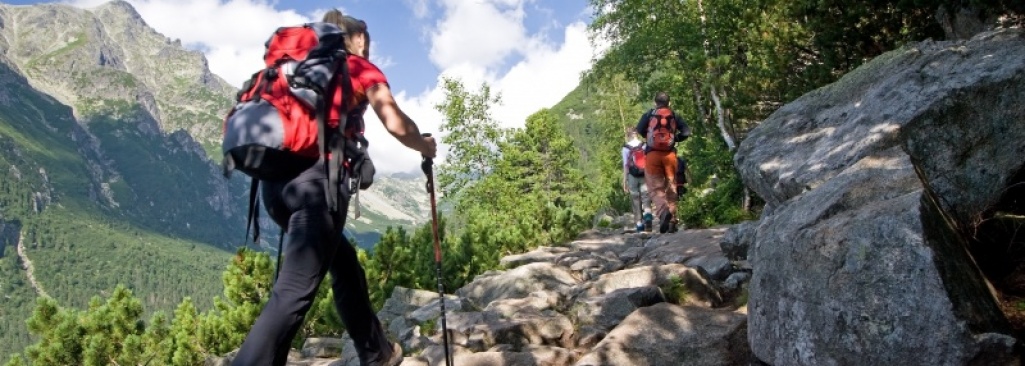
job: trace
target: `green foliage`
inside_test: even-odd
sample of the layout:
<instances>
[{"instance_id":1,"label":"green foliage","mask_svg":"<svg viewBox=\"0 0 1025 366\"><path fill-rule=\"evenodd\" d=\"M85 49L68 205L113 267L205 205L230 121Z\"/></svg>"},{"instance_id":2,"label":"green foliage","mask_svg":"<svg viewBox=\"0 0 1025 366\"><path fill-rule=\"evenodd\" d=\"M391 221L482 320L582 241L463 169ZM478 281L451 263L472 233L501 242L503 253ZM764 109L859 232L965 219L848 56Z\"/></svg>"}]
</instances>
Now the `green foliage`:
<instances>
[{"instance_id":1,"label":"green foliage","mask_svg":"<svg viewBox=\"0 0 1025 366\"><path fill-rule=\"evenodd\" d=\"M441 127L441 132L447 132L443 139L450 147L450 151L439 171L437 186L445 196L456 196L464 188L490 171L494 160L498 155L494 144L500 137L501 132L496 121L492 118L490 110L492 104L500 103L500 96L492 95L490 86L483 84L477 93L468 92L460 81L444 77L443 82L446 98L444 102L435 106L437 110L445 115L445 120Z\"/></svg>"},{"instance_id":2,"label":"green foliage","mask_svg":"<svg viewBox=\"0 0 1025 366\"><path fill-rule=\"evenodd\" d=\"M106 300L96 297L91 300L88 309L84 311L61 309L54 300L47 298L40 299L33 314L27 321L30 330L40 338L40 342L25 349L29 363L36 365L56 365L60 364L91 365L126 364L140 364L144 362L145 356L144 341L152 338L152 332L147 332L141 320L143 312L141 303L126 287L118 286Z\"/></svg>"},{"instance_id":3,"label":"green foliage","mask_svg":"<svg viewBox=\"0 0 1025 366\"><path fill-rule=\"evenodd\" d=\"M186 298L174 312L174 321L171 327L169 337L172 344L169 353L171 357L169 365L196 365L202 362L204 358L200 351L202 349L195 336L200 328L198 312L189 298Z\"/></svg>"},{"instance_id":4,"label":"green foliage","mask_svg":"<svg viewBox=\"0 0 1025 366\"><path fill-rule=\"evenodd\" d=\"M365 269L372 302L377 309L381 308L396 286L424 289L435 289L437 282L433 229L430 222L418 228L412 233L407 233L405 229L389 227L375 246L372 255L361 250L360 259ZM443 284L450 289L461 287L465 280L455 269L464 260L457 255L453 255L453 243L445 238L445 218L439 214L439 244L442 248L443 256Z\"/></svg>"},{"instance_id":5,"label":"green foliage","mask_svg":"<svg viewBox=\"0 0 1025 366\"><path fill-rule=\"evenodd\" d=\"M10 359L3 365L6 366L26 366L25 362L26 362L23 357L22 358L20 354L15 354L10 357Z\"/></svg>"},{"instance_id":6,"label":"green foliage","mask_svg":"<svg viewBox=\"0 0 1025 366\"><path fill-rule=\"evenodd\" d=\"M688 295L690 294L690 290L686 286L680 276L676 275L671 275L666 283L660 286L664 296L669 303L680 305L686 303Z\"/></svg>"},{"instance_id":7,"label":"green foliage","mask_svg":"<svg viewBox=\"0 0 1025 366\"><path fill-rule=\"evenodd\" d=\"M84 310L60 307L55 299L40 298L26 325L39 342L26 348L24 353L29 365L103 365L114 364L187 366L201 364L206 357L224 354L239 347L269 296L273 274L273 265L268 254L242 248L238 252L223 273L224 295L214 299L214 308L202 313L187 296L173 312L173 319L168 319L164 312L155 312L147 323L142 320L144 313L142 302L125 286L117 286L105 300L95 295ZM343 330L333 308L325 281L295 343L300 344L309 336L339 334ZM21 356L13 356L8 364L25 364Z\"/></svg>"},{"instance_id":8,"label":"green foliage","mask_svg":"<svg viewBox=\"0 0 1025 366\"><path fill-rule=\"evenodd\" d=\"M597 204L603 207L610 207L619 211L628 211L630 206L629 196L622 192L622 182L623 176L620 150L625 142L627 129L635 126L644 106L637 102L639 89L636 84L628 81L623 74L616 74L606 78L595 78L585 81L566 98L552 109L556 116L572 116L568 119L563 119L561 125L581 157L577 166L589 179Z\"/></svg>"},{"instance_id":9,"label":"green foliage","mask_svg":"<svg viewBox=\"0 0 1025 366\"><path fill-rule=\"evenodd\" d=\"M434 334L437 325L435 320L434 319L430 319L420 324L420 328L421 334L429 335Z\"/></svg>"},{"instance_id":10,"label":"green foliage","mask_svg":"<svg viewBox=\"0 0 1025 366\"><path fill-rule=\"evenodd\" d=\"M107 365L111 364L194 365L201 363L204 356L196 339L197 321L197 311L188 298L183 301L175 312L175 319L169 326L166 316L161 312L155 313L148 326L142 321L143 309L141 302L126 287L118 286L106 300L94 296L87 309L79 311L60 307L54 299L44 298L40 299L33 314L27 321L29 328L40 341L24 350L30 365Z\"/></svg>"},{"instance_id":11,"label":"green foliage","mask_svg":"<svg viewBox=\"0 0 1025 366\"><path fill-rule=\"evenodd\" d=\"M223 297L214 298L214 308L206 314L201 315L198 334L199 340L205 350L213 354L223 354L239 347L269 296L272 285L274 265L268 254L254 251L241 247L222 276L224 287Z\"/></svg>"}]
</instances>

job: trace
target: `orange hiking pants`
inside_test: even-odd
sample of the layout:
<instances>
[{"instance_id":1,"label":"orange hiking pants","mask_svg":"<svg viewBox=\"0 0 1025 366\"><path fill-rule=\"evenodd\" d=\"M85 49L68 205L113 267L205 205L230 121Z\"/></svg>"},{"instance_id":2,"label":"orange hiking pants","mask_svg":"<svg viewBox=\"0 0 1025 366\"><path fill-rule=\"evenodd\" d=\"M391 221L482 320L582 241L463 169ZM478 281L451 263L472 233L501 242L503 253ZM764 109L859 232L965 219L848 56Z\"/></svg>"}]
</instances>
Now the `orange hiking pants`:
<instances>
[{"instance_id":1,"label":"orange hiking pants","mask_svg":"<svg viewBox=\"0 0 1025 366\"><path fill-rule=\"evenodd\" d=\"M657 217L662 218L667 213L676 214L677 193L675 187L675 181L677 165L677 158L675 152L669 151L649 151L645 157L645 181L651 201L655 208Z\"/></svg>"}]
</instances>

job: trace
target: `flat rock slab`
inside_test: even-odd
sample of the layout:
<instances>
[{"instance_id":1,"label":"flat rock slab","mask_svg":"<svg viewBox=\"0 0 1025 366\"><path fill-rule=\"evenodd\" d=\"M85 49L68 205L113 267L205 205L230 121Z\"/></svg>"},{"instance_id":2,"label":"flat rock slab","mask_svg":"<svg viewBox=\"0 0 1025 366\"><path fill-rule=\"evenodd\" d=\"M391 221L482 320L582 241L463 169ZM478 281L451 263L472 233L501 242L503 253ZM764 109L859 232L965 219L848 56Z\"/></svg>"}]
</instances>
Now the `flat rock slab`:
<instances>
[{"instance_id":1,"label":"flat rock slab","mask_svg":"<svg viewBox=\"0 0 1025 366\"><path fill-rule=\"evenodd\" d=\"M726 231L726 227L720 228L681 231L676 233L662 235L651 238L645 245L646 251L638 260L638 265L653 264L663 264L674 263L683 264L695 258L706 257L721 257L725 258L719 244Z\"/></svg>"},{"instance_id":2,"label":"flat rock slab","mask_svg":"<svg viewBox=\"0 0 1025 366\"><path fill-rule=\"evenodd\" d=\"M690 306L683 307L665 303L639 309L626 318L587 354L577 361L576 366L653 366L664 365L719 366L745 365L751 356L747 342L747 317L735 312Z\"/></svg>"}]
</instances>

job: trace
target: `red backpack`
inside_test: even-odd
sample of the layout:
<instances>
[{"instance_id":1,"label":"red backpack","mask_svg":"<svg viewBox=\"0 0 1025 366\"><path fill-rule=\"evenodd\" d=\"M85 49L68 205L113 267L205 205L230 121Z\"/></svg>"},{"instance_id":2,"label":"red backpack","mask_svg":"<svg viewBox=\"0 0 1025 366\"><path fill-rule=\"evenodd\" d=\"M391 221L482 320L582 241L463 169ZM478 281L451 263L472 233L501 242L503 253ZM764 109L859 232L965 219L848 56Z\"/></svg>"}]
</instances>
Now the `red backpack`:
<instances>
[{"instance_id":1,"label":"red backpack","mask_svg":"<svg viewBox=\"0 0 1025 366\"><path fill-rule=\"evenodd\" d=\"M228 178L234 169L252 177L248 226L258 220L259 203L256 194L259 180L281 180L293 178L316 163L321 156L328 156L326 168L328 175L329 206L333 212L345 211L339 205L340 185L345 169L352 169L351 177L363 189L368 188L374 170L366 153L367 142L363 135L362 108L349 105L353 94L344 42L345 32L334 24L317 22L277 29L266 43L265 68L253 74L236 96L237 102L225 117L222 146L224 175ZM340 110L338 123L329 122L330 109ZM370 177L363 177L361 173L369 167ZM253 240L258 241L259 229L257 224Z\"/></svg>"},{"instance_id":2,"label":"red backpack","mask_svg":"<svg viewBox=\"0 0 1025 366\"><path fill-rule=\"evenodd\" d=\"M625 145L626 148L629 149L627 163L628 172L635 177L642 177L645 173L645 148L644 144L639 143L635 146Z\"/></svg>"},{"instance_id":3,"label":"red backpack","mask_svg":"<svg viewBox=\"0 0 1025 366\"><path fill-rule=\"evenodd\" d=\"M654 151L672 151L674 146L677 129L677 123L673 111L668 108L662 107L651 111L648 124L647 143L650 149Z\"/></svg>"}]
</instances>

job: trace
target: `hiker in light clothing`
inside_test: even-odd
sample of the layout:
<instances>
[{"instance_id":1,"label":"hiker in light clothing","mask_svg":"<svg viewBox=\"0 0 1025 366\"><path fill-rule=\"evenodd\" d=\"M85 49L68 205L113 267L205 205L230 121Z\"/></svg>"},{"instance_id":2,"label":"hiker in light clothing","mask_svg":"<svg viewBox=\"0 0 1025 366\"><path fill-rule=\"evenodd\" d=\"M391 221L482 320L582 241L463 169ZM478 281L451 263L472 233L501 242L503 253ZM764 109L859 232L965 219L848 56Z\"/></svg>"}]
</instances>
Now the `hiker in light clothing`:
<instances>
[{"instance_id":1,"label":"hiker in light clothing","mask_svg":"<svg viewBox=\"0 0 1025 366\"><path fill-rule=\"evenodd\" d=\"M634 152L638 151L642 159L644 155L644 142L640 140L635 128L628 128L627 133L627 141L621 150L623 173L623 178L622 182L624 191L630 195L632 211L634 216L637 232L652 230L652 224L653 216L651 210L651 203L644 177L644 161L634 161Z\"/></svg>"}]
</instances>

